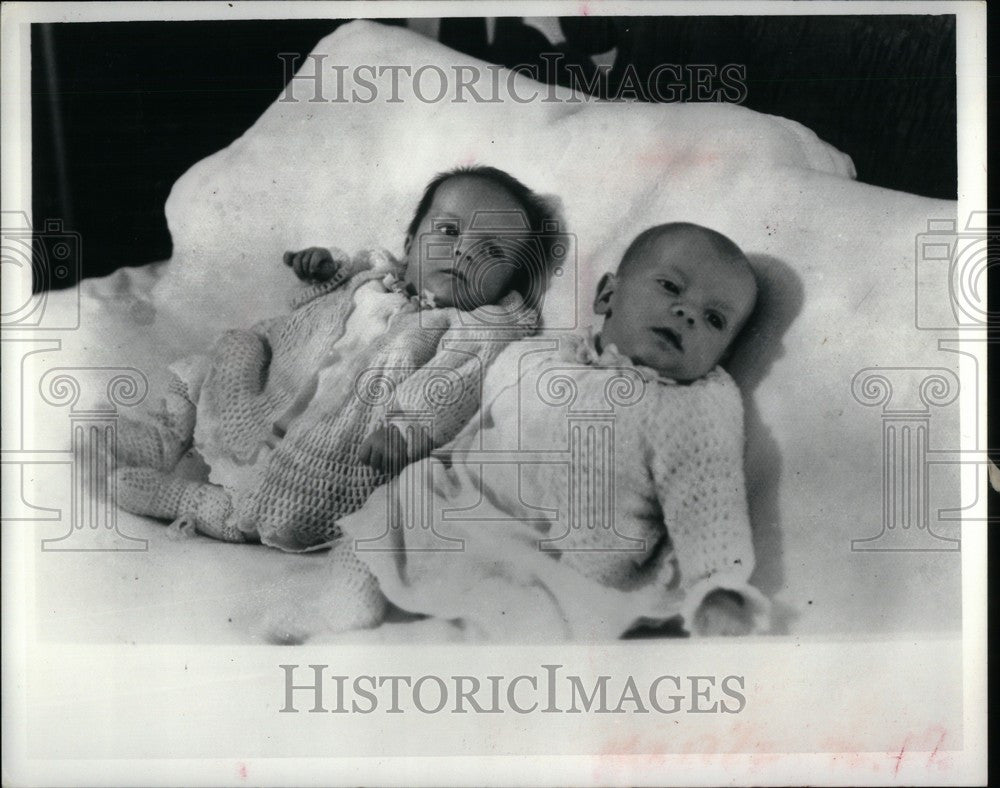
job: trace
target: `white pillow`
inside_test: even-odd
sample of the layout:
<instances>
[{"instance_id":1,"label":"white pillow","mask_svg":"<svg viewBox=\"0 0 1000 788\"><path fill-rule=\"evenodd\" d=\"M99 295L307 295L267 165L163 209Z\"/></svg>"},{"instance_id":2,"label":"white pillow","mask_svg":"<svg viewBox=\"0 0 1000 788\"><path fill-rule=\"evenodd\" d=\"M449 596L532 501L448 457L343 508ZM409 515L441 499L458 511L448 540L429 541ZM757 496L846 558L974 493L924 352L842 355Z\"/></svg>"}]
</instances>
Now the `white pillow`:
<instances>
[{"instance_id":1,"label":"white pillow","mask_svg":"<svg viewBox=\"0 0 1000 788\"><path fill-rule=\"evenodd\" d=\"M853 174L851 160L794 123L727 104L664 105L597 103L560 89L560 100L517 103L509 96L549 95L549 90L519 74L498 78L500 103L476 103L453 87L448 96L465 100L420 101L437 93L438 71L454 82L454 66L478 66L477 95L493 99L493 73L483 64L403 29L356 20L320 42L283 97L297 101L276 100L247 133L223 151L196 164L175 185L166 206L174 246L173 263L156 295L160 301L176 299L207 314L218 325L243 325L249 316L282 311L290 280L280 263L282 251L314 245L338 245L350 250L375 244L400 252L405 231L424 186L438 172L464 164L488 164L505 169L536 190L560 197L570 233L578 239L581 285L588 304L595 273L614 266L628 241L646 226L671 218L700 220L739 235L745 208L727 198L734 181L758 182L772 178L776 167L795 167L845 175ZM334 98L373 93L351 79L357 66L408 66L420 79L397 78L395 89L391 70L374 80L361 68L358 79L377 84L375 101L335 103ZM563 301L545 309L550 322L566 324ZM316 102L317 83L307 78L319 70L321 102ZM344 70L344 88L338 87L335 67Z\"/></svg>"}]
</instances>

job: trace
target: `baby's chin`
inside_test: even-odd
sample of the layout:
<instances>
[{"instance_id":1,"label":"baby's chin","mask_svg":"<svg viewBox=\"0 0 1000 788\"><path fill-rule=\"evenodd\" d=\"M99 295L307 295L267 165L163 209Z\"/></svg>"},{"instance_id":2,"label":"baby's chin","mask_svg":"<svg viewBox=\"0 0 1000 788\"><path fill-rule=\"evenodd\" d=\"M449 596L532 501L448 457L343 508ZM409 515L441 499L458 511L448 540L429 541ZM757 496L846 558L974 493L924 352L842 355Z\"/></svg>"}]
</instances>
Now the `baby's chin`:
<instances>
[{"instance_id":1,"label":"baby's chin","mask_svg":"<svg viewBox=\"0 0 1000 788\"><path fill-rule=\"evenodd\" d=\"M439 287L435 288L427 288L425 291L433 296L435 305L439 307L448 307L457 308L466 311L470 311L480 305L476 301L467 294L449 287Z\"/></svg>"},{"instance_id":2,"label":"baby's chin","mask_svg":"<svg viewBox=\"0 0 1000 788\"><path fill-rule=\"evenodd\" d=\"M425 288L433 297L437 306L457 308L464 311L470 311L494 303L500 299L489 301L484 298L482 293L478 293L467 288L460 283L447 281L442 283L434 282L431 287Z\"/></svg>"},{"instance_id":3,"label":"baby's chin","mask_svg":"<svg viewBox=\"0 0 1000 788\"><path fill-rule=\"evenodd\" d=\"M411 282L411 284L421 297L432 302L438 307L453 307L462 300L463 294L455 289L450 282L444 283L437 281L437 277L429 277L420 283Z\"/></svg>"},{"instance_id":4,"label":"baby's chin","mask_svg":"<svg viewBox=\"0 0 1000 788\"><path fill-rule=\"evenodd\" d=\"M666 362L660 359L643 360L642 356L632 356L631 359L635 364L653 369L662 377L682 383L688 383L705 376L710 370L691 369L689 365Z\"/></svg>"}]
</instances>

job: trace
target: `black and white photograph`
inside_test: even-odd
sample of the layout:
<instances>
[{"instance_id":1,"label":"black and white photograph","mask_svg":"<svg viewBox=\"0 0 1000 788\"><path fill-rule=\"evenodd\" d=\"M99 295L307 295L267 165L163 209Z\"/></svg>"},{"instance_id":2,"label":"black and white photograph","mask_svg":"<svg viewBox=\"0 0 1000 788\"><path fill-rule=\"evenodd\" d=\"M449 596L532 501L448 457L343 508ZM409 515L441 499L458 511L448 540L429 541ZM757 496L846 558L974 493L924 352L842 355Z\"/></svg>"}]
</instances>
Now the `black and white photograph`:
<instances>
[{"instance_id":1,"label":"black and white photograph","mask_svg":"<svg viewBox=\"0 0 1000 788\"><path fill-rule=\"evenodd\" d=\"M986 785L986 530L1000 477L986 416L990 311L986 295L996 223L986 200L986 3L971 2L638 2L616 1L5 3L2 9L2 515L4 784L15 785L689 785Z\"/></svg>"}]
</instances>

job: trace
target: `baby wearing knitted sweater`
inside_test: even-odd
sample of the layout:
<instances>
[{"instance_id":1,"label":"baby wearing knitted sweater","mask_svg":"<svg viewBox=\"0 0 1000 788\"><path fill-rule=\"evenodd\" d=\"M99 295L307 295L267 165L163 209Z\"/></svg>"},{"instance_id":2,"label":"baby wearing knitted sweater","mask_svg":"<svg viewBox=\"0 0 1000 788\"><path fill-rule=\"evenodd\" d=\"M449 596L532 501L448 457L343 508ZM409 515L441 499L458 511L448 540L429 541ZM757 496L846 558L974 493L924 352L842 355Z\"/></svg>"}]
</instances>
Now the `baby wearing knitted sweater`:
<instances>
[{"instance_id":1,"label":"baby wearing knitted sweater","mask_svg":"<svg viewBox=\"0 0 1000 788\"><path fill-rule=\"evenodd\" d=\"M478 407L484 369L509 342L533 333L538 321L537 300L544 284L545 252L536 232L548 217L544 201L508 173L486 166L444 172L428 185L407 232L402 264L384 252L364 252L349 260L336 251L314 248L285 255L285 263L313 284L295 297L292 313L220 336L209 354L186 358L171 368L177 374L164 401L149 421L122 421L118 441L117 501L127 511L179 522L197 532L225 541L259 541L291 551L310 549L338 536L338 518L359 508L373 490L411 463L453 438ZM193 444L210 467L209 483L182 478L173 469ZM431 415L404 432L386 423L388 412Z\"/></svg>"},{"instance_id":2,"label":"baby wearing knitted sweater","mask_svg":"<svg viewBox=\"0 0 1000 788\"><path fill-rule=\"evenodd\" d=\"M351 608L374 603L354 592L373 573L383 596L403 610L445 619L492 639L598 639L621 636L636 625L679 620L692 635L737 635L766 629L769 603L749 582L754 560L743 473L743 415L740 391L719 364L753 309L758 288L746 257L734 243L717 232L692 224L667 224L644 231L629 246L617 270L601 278L593 305L603 327L589 335L528 338L505 348L487 373L481 410L445 450L406 468L396 485L374 492L364 507L339 522L345 535L331 553L332 570L318 575L297 612L284 615L285 637L298 638L311 631L343 629L343 622L361 618Z\"/></svg>"}]
</instances>

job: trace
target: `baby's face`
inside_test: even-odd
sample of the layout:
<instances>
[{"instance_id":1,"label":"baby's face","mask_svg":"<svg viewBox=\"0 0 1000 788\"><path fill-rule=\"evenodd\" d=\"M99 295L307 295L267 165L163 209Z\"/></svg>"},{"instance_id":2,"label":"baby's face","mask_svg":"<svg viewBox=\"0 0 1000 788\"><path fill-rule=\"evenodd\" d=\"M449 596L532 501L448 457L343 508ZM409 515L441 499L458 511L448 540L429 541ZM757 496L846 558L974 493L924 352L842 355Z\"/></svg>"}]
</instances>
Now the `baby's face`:
<instances>
[{"instance_id":1,"label":"baby's face","mask_svg":"<svg viewBox=\"0 0 1000 788\"><path fill-rule=\"evenodd\" d=\"M639 364L654 368L665 376L683 382L695 380L707 374L720 360L752 310L756 295L755 279L744 261L724 257L704 238L687 235L680 238L665 236L654 240L615 277L611 275L602 281L594 306L596 313L606 315L601 334L602 345L614 344L620 352Z\"/></svg>"},{"instance_id":2,"label":"baby's face","mask_svg":"<svg viewBox=\"0 0 1000 788\"><path fill-rule=\"evenodd\" d=\"M522 263L528 231L512 230L512 220L524 216L523 207L507 190L491 181L479 177L459 175L448 179L437 188L432 202L420 223L416 235L407 239L405 280L419 292L430 291L438 306L453 306L467 311L488 304L495 304L508 293L518 267Z\"/></svg>"}]
</instances>

